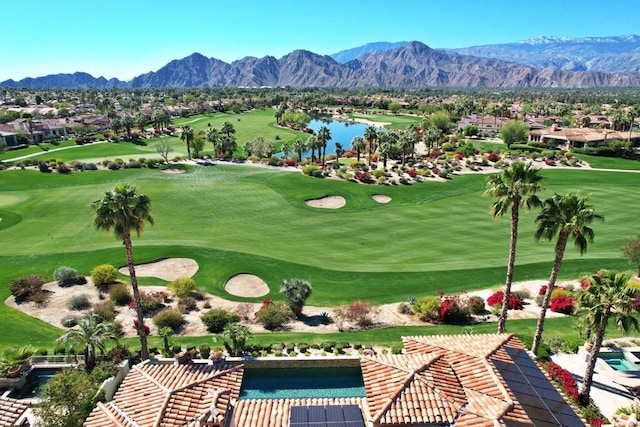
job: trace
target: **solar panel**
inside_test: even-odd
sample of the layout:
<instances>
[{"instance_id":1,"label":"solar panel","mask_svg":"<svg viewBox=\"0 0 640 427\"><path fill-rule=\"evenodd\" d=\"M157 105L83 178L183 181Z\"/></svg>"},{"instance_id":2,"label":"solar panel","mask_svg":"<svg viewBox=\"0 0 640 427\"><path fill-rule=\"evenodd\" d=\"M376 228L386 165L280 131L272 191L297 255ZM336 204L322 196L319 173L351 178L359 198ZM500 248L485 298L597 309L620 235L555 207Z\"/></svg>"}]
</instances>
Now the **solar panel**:
<instances>
[{"instance_id":1,"label":"solar panel","mask_svg":"<svg viewBox=\"0 0 640 427\"><path fill-rule=\"evenodd\" d=\"M566 427L583 426L584 424L531 358L526 351L509 347L504 347L515 363L509 363L494 359L493 362L510 389L536 427L545 427L562 426Z\"/></svg>"},{"instance_id":2,"label":"solar panel","mask_svg":"<svg viewBox=\"0 0 640 427\"><path fill-rule=\"evenodd\" d=\"M360 408L356 405L328 405L324 406L292 406L290 409L290 416L289 423L290 427L365 427L362 413Z\"/></svg>"}]
</instances>

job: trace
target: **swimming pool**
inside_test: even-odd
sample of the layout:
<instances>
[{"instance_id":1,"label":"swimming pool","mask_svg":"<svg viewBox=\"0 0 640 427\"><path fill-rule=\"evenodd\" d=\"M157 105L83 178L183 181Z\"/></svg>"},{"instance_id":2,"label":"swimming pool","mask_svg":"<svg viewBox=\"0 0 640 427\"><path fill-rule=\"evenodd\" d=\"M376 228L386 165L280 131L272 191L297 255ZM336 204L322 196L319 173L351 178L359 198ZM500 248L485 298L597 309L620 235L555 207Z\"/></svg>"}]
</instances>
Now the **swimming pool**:
<instances>
[{"instance_id":1,"label":"swimming pool","mask_svg":"<svg viewBox=\"0 0 640 427\"><path fill-rule=\"evenodd\" d=\"M28 399L37 398L40 393L41 387L55 375L61 371L61 368L34 368L28 375L25 385L19 389L12 392L9 397L20 399Z\"/></svg>"},{"instance_id":2,"label":"swimming pool","mask_svg":"<svg viewBox=\"0 0 640 427\"><path fill-rule=\"evenodd\" d=\"M294 398L327 398L350 397L365 397L365 392L361 370L359 366L355 367L271 368L245 368L239 399L271 399Z\"/></svg>"},{"instance_id":3,"label":"swimming pool","mask_svg":"<svg viewBox=\"0 0 640 427\"><path fill-rule=\"evenodd\" d=\"M623 353L617 352L608 352L606 353L600 353L598 357L605 361L609 366L618 371L635 371L639 368L632 362L627 359Z\"/></svg>"}]
</instances>

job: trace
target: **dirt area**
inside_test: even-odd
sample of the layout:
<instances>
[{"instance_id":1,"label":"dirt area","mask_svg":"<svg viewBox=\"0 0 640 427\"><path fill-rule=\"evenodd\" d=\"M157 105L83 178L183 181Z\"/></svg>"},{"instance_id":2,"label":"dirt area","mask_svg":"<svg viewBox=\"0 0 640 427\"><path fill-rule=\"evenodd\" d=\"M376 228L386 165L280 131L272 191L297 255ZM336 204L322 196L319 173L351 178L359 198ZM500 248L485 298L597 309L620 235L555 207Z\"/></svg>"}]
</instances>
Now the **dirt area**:
<instances>
[{"instance_id":1,"label":"dirt area","mask_svg":"<svg viewBox=\"0 0 640 427\"><path fill-rule=\"evenodd\" d=\"M70 310L67 306L68 301L73 295L86 294L92 305L108 300L108 295L100 294L89 276L85 285L61 287L55 282L45 284L44 289L49 292L50 297L46 306L38 307L33 303L16 304L13 297L9 297L4 303L9 306L57 327L62 328L61 321L66 316L81 316L88 314L91 310L79 311ZM136 271L139 276L150 276L162 278L166 280L193 275L198 269L197 263L192 259L174 258L137 266ZM205 305L215 308L238 309L239 303L215 296L206 294L203 300L197 302L197 309L184 315L188 323L179 335L184 336L196 336L209 334L200 320L201 314L209 309ZM332 317L336 308L328 307L304 306L303 318L293 321L289 326L289 331L322 333L337 332L339 327L334 323L326 324L322 321L324 312ZM255 276L247 274L240 274L231 278L225 287L228 292L247 297L261 297L269 289L263 280ZM392 303L375 307L376 312L373 316L376 326L428 325L416 318L398 313L398 306L402 303ZM533 300L542 285L546 284L546 280L533 280L513 284L513 291L526 290L533 297L525 300L524 310L511 310L508 315L512 319L537 318L540 309ZM125 336L135 336L133 321L136 313L127 307L118 307L116 320L121 322ZM254 303L250 305L249 319L242 322L254 332L265 332L262 326L256 323L253 315L260 307L261 303ZM165 292L170 294L164 286L140 286L141 292ZM477 295L486 300L495 290L488 289L479 291L469 292L468 296ZM177 299L170 296L165 306L174 308L177 304ZM151 329L152 334L158 333L150 318L146 323ZM487 312L481 319L495 321L495 317ZM559 317L565 315L549 311L546 317ZM557 283L562 286L571 284L578 287L578 281Z\"/></svg>"},{"instance_id":2,"label":"dirt area","mask_svg":"<svg viewBox=\"0 0 640 427\"><path fill-rule=\"evenodd\" d=\"M346 204L346 199L340 196L328 196L318 199L311 199L304 202L309 206L317 208L332 209L338 209L344 207Z\"/></svg>"},{"instance_id":3,"label":"dirt area","mask_svg":"<svg viewBox=\"0 0 640 427\"><path fill-rule=\"evenodd\" d=\"M181 169L170 168L162 170L163 173L168 174L180 174L185 173L185 170Z\"/></svg>"}]
</instances>

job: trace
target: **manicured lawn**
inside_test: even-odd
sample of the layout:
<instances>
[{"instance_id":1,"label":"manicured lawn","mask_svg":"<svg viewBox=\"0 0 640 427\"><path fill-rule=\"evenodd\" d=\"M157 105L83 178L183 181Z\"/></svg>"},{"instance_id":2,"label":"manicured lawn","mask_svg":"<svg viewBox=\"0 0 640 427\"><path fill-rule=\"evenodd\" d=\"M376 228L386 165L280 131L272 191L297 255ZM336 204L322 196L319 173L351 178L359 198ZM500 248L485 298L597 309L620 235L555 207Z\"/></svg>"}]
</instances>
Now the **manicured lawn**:
<instances>
[{"instance_id":1,"label":"manicured lawn","mask_svg":"<svg viewBox=\"0 0 640 427\"><path fill-rule=\"evenodd\" d=\"M596 168L607 169L630 170L640 170L640 161L636 160L631 160L627 159L606 157L599 156L595 156L580 154L575 154L575 158L576 157L586 162L588 162L591 167Z\"/></svg>"},{"instance_id":2,"label":"manicured lawn","mask_svg":"<svg viewBox=\"0 0 640 427\"><path fill-rule=\"evenodd\" d=\"M404 129L411 125L419 126L423 118L423 117L404 115L395 115L391 114L387 115L383 114L371 114L351 113L346 116L353 118L358 118L365 119L376 122L388 122L392 123L384 127L388 129Z\"/></svg>"},{"instance_id":3,"label":"manicured lawn","mask_svg":"<svg viewBox=\"0 0 640 427\"><path fill-rule=\"evenodd\" d=\"M97 264L125 265L123 245L111 235L93 230L90 203L118 183L129 182L151 197L155 225L146 227L141 237L134 237L135 259L141 263L169 257L193 257L200 266L194 280L215 295L242 301L261 300L231 297L222 289L227 278L238 273L253 273L264 279L271 288L270 298L279 298L278 290L281 279L297 277L309 280L315 288L308 304L332 307L364 297L376 304L406 300L410 296L435 295L437 288L449 292L486 288L504 281L509 235L509 218L494 221L489 213L491 199L483 196L486 175L462 175L444 183L432 182L403 186L368 186L243 165L189 166L187 173L172 176L153 169L84 172L67 175L43 174L33 170L0 172L0 239L3 243L0 253L0 300L9 297L8 280L27 274L46 274L50 279L55 268L66 264L87 275ZM636 174L573 170L543 170L545 190L541 197L578 190L591 196L591 202L606 220L593 226L597 238L583 257L569 244L560 278L574 278L600 268L625 269L632 267L622 258L621 247L629 235L635 235L636 212L640 209L640 188ZM522 212L515 280L548 278L553 258L553 242L536 242L533 238L535 213ZM36 346L51 346L61 330L1 305L0 312L9 332L0 336L0 347L29 342ZM394 328L326 337L286 335L276 339L312 342L328 340L397 343L400 335L435 332L445 333L462 331L459 327ZM85 158L121 155L126 162L130 155L114 153L113 147L149 151L131 157L148 157L155 149L152 140L147 147L121 143L96 145L61 151ZM346 198L347 206L337 210L319 210L304 205L305 199L337 194ZM509 323L514 332L531 335L533 320ZM544 330L551 335L573 327L555 320ZM381 193L393 198L389 204L377 204L370 196ZM495 324L473 326L474 332L494 332ZM164 284L160 279L140 278L142 284ZM179 339L190 342L210 341L210 337L190 338ZM273 334L257 335L256 340L272 339ZM212 124L226 117L210 117Z\"/></svg>"},{"instance_id":4,"label":"manicured lawn","mask_svg":"<svg viewBox=\"0 0 640 427\"><path fill-rule=\"evenodd\" d=\"M56 145L49 143L44 143L37 145L33 145L22 149L16 150L10 150L0 154L0 161L31 154L40 153L45 153L52 149L72 146L76 146L75 140L65 140L61 141Z\"/></svg>"}]
</instances>

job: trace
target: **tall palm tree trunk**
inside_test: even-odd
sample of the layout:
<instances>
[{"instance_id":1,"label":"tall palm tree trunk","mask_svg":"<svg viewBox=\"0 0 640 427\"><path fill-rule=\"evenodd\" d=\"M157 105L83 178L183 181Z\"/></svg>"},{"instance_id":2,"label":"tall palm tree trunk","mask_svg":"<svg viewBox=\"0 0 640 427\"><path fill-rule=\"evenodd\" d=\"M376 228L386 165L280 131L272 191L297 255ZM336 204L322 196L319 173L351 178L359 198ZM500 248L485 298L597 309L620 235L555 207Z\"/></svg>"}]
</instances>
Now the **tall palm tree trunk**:
<instances>
[{"instance_id":1,"label":"tall palm tree trunk","mask_svg":"<svg viewBox=\"0 0 640 427\"><path fill-rule=\"evenodd\" d=\"M134 266L132 245L129 231L125 230L123 234L123 243L125 247L128 267L130 275L131 283L134 297L135 307L137 318L137 331L141 345L141 356L142 360L147 360L149 357L146 332L144 326L144 319L139 289L138 288L137 279Z\"/></svg>"},{"instance_id":2,"label":"tall palm tree trunk","mask_svg":"<svg viewBox=\"0 0 640 427\"><path fill-rule=\"evenodd\" d=\"M593 377L597 360L604 337L608 319L608 315L606 315L604 320L598 327L595 334L592 349L587 360L587 365L584 376L582 385L579 394L579 399L580 403L586 406L589 402L590 398L590 391L593 379Z\"/></svg>"},{"instance_id":3,"label":"tall palm tree trunk","mask_svg":"<svg viewBox=\"0 0 640 427\"><path fill-rule=\"evenodd\" d=\"M564 253L569 235L568 231L562 231L559 236L555 251L556 253L554 262L551 274L544 297L540 313L537 324L531 351L535 355L539 347L541 341L544 325L547 310L550 304L551 297L562 262Z\"/></svg>"},{"instance_id":4,"label":"tall palm tree trunk","mask_svg":"<svg viewBox=\"0 0 640 427\"><path fill-rule=\"evenodd\" d=\"M518 225L519 217L519 209L520 199L515 199L512 205L511 214L510 245L507 272L504 291L503 302L498 322L498 333L506 333L506 322L508 315L509 299L510 299L516 253Z\"/></svg>"}]
</instances>

